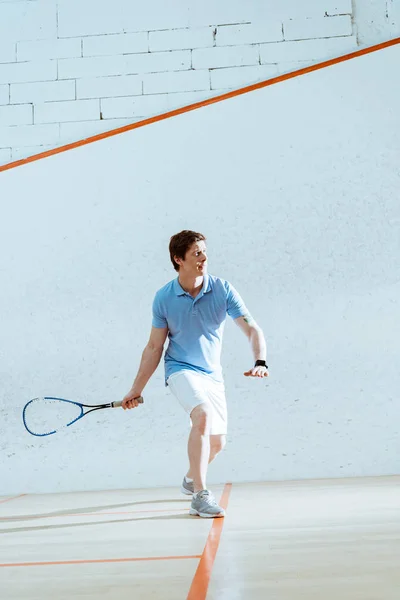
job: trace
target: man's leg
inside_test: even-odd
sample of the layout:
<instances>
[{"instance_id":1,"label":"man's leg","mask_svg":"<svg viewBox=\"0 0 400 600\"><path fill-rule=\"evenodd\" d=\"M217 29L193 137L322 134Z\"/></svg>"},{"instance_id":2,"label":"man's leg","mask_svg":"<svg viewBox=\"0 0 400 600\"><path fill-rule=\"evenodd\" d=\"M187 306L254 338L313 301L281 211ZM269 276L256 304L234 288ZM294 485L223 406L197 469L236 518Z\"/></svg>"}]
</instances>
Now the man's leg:
<instances>
[{"instance_id":1,"label":"man's leg","mask_svg":"<svg viewBox=\"0 0 400 600\"><path fill-rule=\"evenodd\" d=\"M221 451L222 451L226 444L226 435L222 434L217 435L209 435L209 441L210 447L208 464L210 464ZM189 479L194 479L191 468L190 467L186 477Z\"/></svg>"},{"instance_id":2,"label":"man's leg","mask_svg":"<svg viewBox=\"0 0 400 600\"><path fill-rule=\"evenodd\" d=\"M191 414L192 426L188 442L188 451L190 467L189 471L191 480L193 479L195 493L199 491L207 489L206 484L207 469L210 458L210 437L211 415L211 410L208 403L203 403L194 408Z\"/></svg>"},{"instance_id":3,"label":"man's leg","mask_svg":"<svg viewBox=\"0 0 400 600\"><path fill-rule=\"evenodd\" d=\"M222 434L220 435L210 435L210 458L209 462L211 463L215 458L224 448L226 444L226 435Z\"/></svg>"},{"instance_id":4,"label":"man's leg","mask_svg":"<svg viewBox=\"0 0 400 600\"><path fill-rule=\"evenodd\" d=\"M207 469L210 458L210 424L212 407L207 403L203 403L194 409L191 414L192 422L192 430L189 437L188 448L190 465L190 469L193 474L193 486L194 490L189 514L206 518L225 517L225 511L222 507L218 505L212 493L207 489L206 482ZM214 444L214 453L217 447Z\"/></svg>"},{"instance_id":5,"label":"man's leg","mask_svg":"<svg viewBox=\"0 0 400 600\"><path fill-rule=\"evenodd\" d=\"M188 474L183 480L181 490L184 494L193 495L202 490L203 494L196 500L196 506L192 506L193 513L202 516L223 516L224 510L216 504L211 493L207 490L206 481L208 464L224 446L227 420L226 409L226 403L224 385L211 379L190 371L183 371L171 376L168 381L171 391L190 416L192 425L188 443L188 450L190 467Z\"/></svg>"}]
</instances>

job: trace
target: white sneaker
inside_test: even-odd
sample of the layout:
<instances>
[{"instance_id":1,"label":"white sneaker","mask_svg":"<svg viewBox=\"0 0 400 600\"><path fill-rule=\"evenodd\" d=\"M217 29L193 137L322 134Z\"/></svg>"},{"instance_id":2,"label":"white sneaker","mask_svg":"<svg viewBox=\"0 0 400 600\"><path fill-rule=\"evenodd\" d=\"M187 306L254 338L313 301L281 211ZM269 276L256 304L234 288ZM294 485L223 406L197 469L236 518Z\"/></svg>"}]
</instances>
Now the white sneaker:
<instances>
[{"instance_id":1,"label":"white sneaker","mask_svg":"<svg viewBox=\"0 0 400 600\"><path fill-rule=\"evenodd\" d=\"M193 481L191 482L186 481L186 477L184 477L181 487L181 491L183 494L192 496L194 493L194 485Z\"/></svg>"},{"instance_id":2,"label":"white sneaker","mask_svg":"<svg viewBox=\"0 0 400 600\"><path fill-rule=\"evenodd\" d=\"M202 490L193 495L190 511L189 509L189 514L207 518L224 517L225 513L224 509L218 505L212 493L208 490Z\"/></svg>"}]
</instances>

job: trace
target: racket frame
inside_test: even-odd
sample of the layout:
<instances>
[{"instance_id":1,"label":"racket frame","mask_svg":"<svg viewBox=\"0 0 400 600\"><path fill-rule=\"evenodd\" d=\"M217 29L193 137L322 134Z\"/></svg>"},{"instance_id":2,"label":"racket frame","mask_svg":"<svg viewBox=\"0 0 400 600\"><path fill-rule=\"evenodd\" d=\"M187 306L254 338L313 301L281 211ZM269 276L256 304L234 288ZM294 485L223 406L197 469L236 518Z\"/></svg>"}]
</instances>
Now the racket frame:
<instances>
[{"instance_id":1,"label":"racket frame","mask_svg":"<svg viewBox=\"0 0 400 600\"><path fill-rule=\"evenodd\" d=\"M23 422L26 429L30 434L39 437L45 437L53 434L75 423L88 414L101 409L112 408L117 408L122 406L122 401L118 401L96 405L86 404L64 398L45 396L43 397L36 397L27 402L24 407L22 413ZM36 433L30 430L27 424L25 414L26 416L26 411L29 405L40 400L53 400L70 403L80 408L81 412L77 417L67 424L58 429L45 433ZM135 399L140 403L143 403L143 397L141 396ZM84 413L84 408L91 408L85 412Z\"/></svg>"}]
</instances>

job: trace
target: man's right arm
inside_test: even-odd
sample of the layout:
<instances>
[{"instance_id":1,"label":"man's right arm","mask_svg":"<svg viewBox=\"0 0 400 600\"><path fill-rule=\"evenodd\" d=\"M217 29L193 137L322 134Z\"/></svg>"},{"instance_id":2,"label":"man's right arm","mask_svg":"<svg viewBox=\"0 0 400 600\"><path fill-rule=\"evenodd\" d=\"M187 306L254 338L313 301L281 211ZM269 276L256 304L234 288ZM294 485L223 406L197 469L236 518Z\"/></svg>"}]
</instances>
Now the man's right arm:
<instances>
[{"instance_id":1,"label":"man's right arm","mask_svg":"<svg viewBox=\"0 0 400 600\"><path fill-rule=\"evenodd\" d=\"M130 390L123 399L122 408L127 409L134 408L138 406L137 398L142 395L142 392L148 381L155 371L161 359L163 351L164 344L166 340L168 332L168 328L158 328L152 327L152 328L149 340L143 352L139 369L133 384Z\"/></svg>"}]
</instances>

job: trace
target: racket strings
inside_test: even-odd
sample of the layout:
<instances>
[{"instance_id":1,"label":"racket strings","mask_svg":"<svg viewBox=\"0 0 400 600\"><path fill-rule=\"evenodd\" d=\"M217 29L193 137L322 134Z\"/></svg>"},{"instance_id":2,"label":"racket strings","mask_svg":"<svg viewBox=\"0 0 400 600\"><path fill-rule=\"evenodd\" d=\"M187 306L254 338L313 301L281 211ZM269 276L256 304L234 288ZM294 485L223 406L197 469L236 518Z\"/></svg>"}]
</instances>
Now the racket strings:
<instances>
[{"instance_id":1,"label":"racket strings","mask_svg":"<svg viewBox=\"0 0 400 600\"><path fill-rule=\"evenodd\" d=\"M36 435L48 435L68 426L82 415L82 410L80 405L63 399L41 398L35 398L25 407L24 414L25 425L30 432Z\"/></svg>"}]
</instances>

